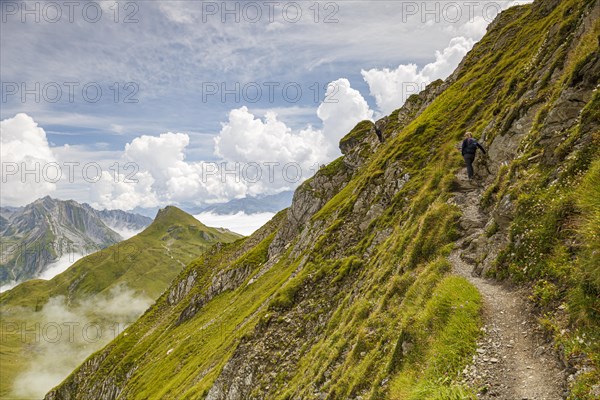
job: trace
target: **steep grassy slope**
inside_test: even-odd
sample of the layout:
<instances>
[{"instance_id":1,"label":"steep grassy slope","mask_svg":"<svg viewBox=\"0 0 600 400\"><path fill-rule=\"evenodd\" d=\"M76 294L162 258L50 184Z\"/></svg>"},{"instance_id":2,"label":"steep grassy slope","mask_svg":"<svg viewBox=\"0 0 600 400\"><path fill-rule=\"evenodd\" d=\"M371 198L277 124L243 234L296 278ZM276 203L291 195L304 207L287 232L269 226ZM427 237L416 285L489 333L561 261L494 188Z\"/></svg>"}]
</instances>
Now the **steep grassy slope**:
<instances>
[{"instance_id":1,"label":"steep grassy slope","mask_svg":"<svg viewBox=\"0 0 600 400\"><path fill-rule=\"evenodd\" d=\"M480 180L488 189L479 206L489 215L484 236L469 241L473 252L479 252L475 270L528 286L546 325L555 330L556 343L570 369L580 371L571 380L572 398L594 398L598 376L598 268L598 158L599 141L598 101L600 6L597 0L546 0L504 11L447 82L436 82L379 123L386 143L380 144L370 123L362 122L341 143L344 156L322 169L295 192L293 204L250 238L217 248L189 264L151 309L106 347L92 356L45 398L160 399L356 399L409 399L472 398L476 389L460 385L460 371L472 357L481 326L481 296L465 279L453 276L447 259L457 239L468 236L468 228L459 224L461 204L453 204L454 192L462 190L455 176L463 165L455 146L465 130L473 130L491 154L477 165Z\"/></svg>"},{"instance_id":2,"label":"steep grassy slope","mask_svg":"<svg viewBox=\"0 0 600 400\"><path fill-rule=\"evenodd\" d=\"M187 263L217 242L227 243L239 239L239 235L224 230L207 227L188 214L174 207L168 207L159 212L154 222L140 234L80 260L50 281L40 280L28 281L0 295L0 310L2 314L2 339L0 356L1 374L0 396L7 395L18 377L28 370L36 371L32 364L45 362L43 355L54 355L54 351L60 350L72 356L72 360L66 360L72 368L86 356L116 335L122 327L134 321L169 284ZM31 372L32 381L44 379ZM73 328L72 339L68 338L71 324ZM99 326L103 334L96 331ZM91 328L84 328L89 323Z\"/></svg>"}]
</instances>

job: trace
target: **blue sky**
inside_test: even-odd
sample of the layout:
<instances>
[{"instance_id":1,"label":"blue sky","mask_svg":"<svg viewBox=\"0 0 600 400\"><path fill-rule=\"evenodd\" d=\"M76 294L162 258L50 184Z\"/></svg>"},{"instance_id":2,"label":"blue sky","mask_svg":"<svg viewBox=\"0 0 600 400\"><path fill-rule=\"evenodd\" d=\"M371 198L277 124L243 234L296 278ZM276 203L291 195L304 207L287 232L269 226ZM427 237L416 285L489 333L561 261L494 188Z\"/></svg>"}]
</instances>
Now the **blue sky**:
<instances>
[{"instance_id":1,"label":"blue sky","mask_svg":"<svg viewBox=\"0 0 600 400\"><path fill-rule=\"evenodd\" d=\"M259 2L155 1L116 2L110 0L98 2L40 2L2 1L0 77L2 84L0 119L4 120L2 130L3 162L32 163L98 162L104 170L114 163L136 163L141 183L104 182L90 183L77 176L74 182L42 182L42 186L3 176L11 194L1 196L3 205L22 205L43 194L89 202L97 206L130 209L137 206L216 202L251 194L270 193L294 188L299 182L204 182L198 185L202 162L236 163L293 161L307 170L311 164L328 162L339 154L335 144L360 119L374 119L402 105L405 96L434 79L447 77L472 45L483 36L486 27L498 10L518 2L511 1L483 2L340 1ZM222 85L240 96L239 102L232 93L221 99ZM325 92L331 82L330 95L325 99ZM274 87L273 98L269 98L269 87ZM54 102L59 88L62 98Z\"/></svg>"}]
</instances>

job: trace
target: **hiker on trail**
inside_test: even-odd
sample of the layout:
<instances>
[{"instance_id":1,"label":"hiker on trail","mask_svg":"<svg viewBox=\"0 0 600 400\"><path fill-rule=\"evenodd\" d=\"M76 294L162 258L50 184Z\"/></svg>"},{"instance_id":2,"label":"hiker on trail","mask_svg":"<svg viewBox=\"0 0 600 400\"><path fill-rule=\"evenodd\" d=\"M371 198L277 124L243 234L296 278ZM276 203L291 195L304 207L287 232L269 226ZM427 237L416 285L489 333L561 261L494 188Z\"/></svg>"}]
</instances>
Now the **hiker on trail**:
<instances>
[{"instance_id":1,"label":"hiker on trail","mask_svg":"<svg viewBox=\"0 0 600 400\"><path fill-rule=\"evenodd\" d=\"M380 143L384 143L384 140L383 133L380 126L379 127L377 123L374 123L375 132L380 142Z\"/></svg>"},{"instance_id":2,"label":"hiker on trail","mask_svg":"<svg viewBox=\"0 0 600 400\"><path fill-rule=\"evenodd\" d=\"M380 143L384 143L384 140L383 135L381 129L380 129L376 127L376 134L380 142Z\"/></svg>"},{"instance_id":3,"label":"hiker on trail","mask_svg":"<svg viewBox=\"0 0 600 400\"><path fill-rule=\"evenodd\" d=\"M473 164L476 154L478 147L484 154L486 153L484 149L472 136L472 132L465 132L465 138L462 143L462 155L465 161L467 169L468 179L471 180L474 174Z\"/></svg>"}]
</instances>

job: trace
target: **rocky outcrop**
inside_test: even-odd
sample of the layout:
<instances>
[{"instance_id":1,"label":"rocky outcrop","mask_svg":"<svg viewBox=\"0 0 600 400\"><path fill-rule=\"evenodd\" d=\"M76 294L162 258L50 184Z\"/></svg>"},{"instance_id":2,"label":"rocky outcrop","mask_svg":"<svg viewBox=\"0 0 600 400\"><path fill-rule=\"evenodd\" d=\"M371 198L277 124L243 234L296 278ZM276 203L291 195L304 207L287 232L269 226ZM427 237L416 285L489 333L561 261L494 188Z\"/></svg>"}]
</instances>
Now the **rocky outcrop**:
<instances>
[{"instance_id":1,"label":"rocky outcrop","mask_svg":"<svg viewBox=\"0 0 600 400\"><path fill-rule=\"evenodd\" d=\"M242 284L249 276L252 271L251 266L244 266L220 272L215 276L214 276L210 285L205 292L196 295L191 298L188 305L181 313L176 322L176 326L194 317L202 308L202 307L216 296L228 290L233 290ZM190 275L188 279L194 275Z\"/></svg>"},{"instance_id":2,"label":"rocky outcrop","mask_svg":"<svg viewBox=\"0 0 600 400\"><path fill-rule=\"evenodd\" d=\"M426 86L424 90L417 94L414 94L410 96L402 107L398 110L397 117L397 122L399 129L395 132L389 132L392 136L406 126L416 118L452 83L458 73L456 72L445 81L439 80L439 79Z\"/></svg>"},{"instance_id":3,"label":"rocky outcrop","mask_svg":"<svg viewBox=\"0 0 600 400\"><path fill-rule=\"evenodd\" d=\"M347 135L341 139L339 146L341 151L344 156L343 161L345 165L353 171L359 169L370 157L377 149L381 143L380 136L383 138L383 133L385 130L385 120L380 120L375 124L370 121L362 121Z\"/></svg>"},{"instance_id":4,"label":"rocky outcrop","mask_svg":"<svg viewBox=\"0 0 600 400\"><path fill-rule=\"evenodd\" d=\"M351 177L352 172L340 158L328 166L320 169L313 177L302 184L296 191L294 195L291 207L286 212L286 222L277 233L269 248L269 256L272 257L277 254L281 254L285 248L290 243L298 236L302 236L302 232L306 232L309 227L309 221L313 215L317 212L336 194L347 184ZM296 252L301 251L299 247Z\"/></svg>"},{"instance_id":5,"label":"rocky outcrop","mask_svg":"<svg viewBox=\"0 0 600 400\"><path fill-rule=\"evenodd\" d=\"M46 395L45 400L73 399L77 397L70 395L78 389L85 386L89 383L86 378L88 375L97 371L99 367L106 358L107 354L101 354L97 356L89 359L83 363L80 367L82 374L76 377L67 385L62 386L56 390L52 391ZM89 389L91 393L95 393L94 398L104 400L109 400L116 399L121 391L121 390L114 380L93 383Z\"/></svg>"},{"instance_id":6,"label":"rocky outcrop","mask_svg":"<svg viewBox=\"0 0 600 400\"><path fill-rule=\"evenodd\" d=\"M318 211L336 194L343 189L352 177L353 173L365 165L383 144L393 137L422 113L449 85L451 81L437 80L427 86L421 93L412 95L397 112L388 117L384 117L374 123L370 121L362 121L348 134L340 140L340 147L343 157L318 171L315 176L299 187L294 194L292 204L287 213L287 221L282 230L278 232L269 250L270 254L279 253L296 237L300 237L300 245L296 245L294 254L297 254L319 235L319 230L310 232L308 221ZM360 193L353 213L362 214L357 231L363 230L382 213L394 196L411 177L402 170L399 163L394 162L387 167L380 186L375 191Z\"/></svg>"},{"instance_id":7,"label":"rocky outcrop","mask_svg":"<svg viewBox=\"0 0 600 400\"><path fill-rule=\"evenodd\" d=\"M298 306L281 315L275 314L263 321L254 331L251 338L241 344L223 369L208 393L206 399L217 400L240 400L250 398L265 399L269 398L269 388L273 379L283 372L292 370L302 355L305 348L309 347L316 340L331 318L333 312L340 302L342 293L354 290L347 286L343 289L329 285L326 281L316 282L307 281L302 287L297 295ZM315 315L319 318L306 319L306 315Z\"/></svg>"},{"instance_id":8,"label":"rocky outcrop","mask_svg":"<svg viewBox=\"0 0 600 400\"><path fill-rule=\"evenodd\" d=\"M523 93L505 114L503 119L498 120L484 131L482 142L489 147L488 158L478 160L480 169L490 172L484 176L491 176L497 173L501 165L508 163L527 151L531 144L523 143L523 139L538 129L538 143L544 150L543 161L547 164L555 164L561 160L555 154L555 149L565 140L565 134L577 124L582 123L581 129L584 134L600 127L597 119L581 120L582 110L590 101L600 79L600 54L596 51L592 53L576 66L567 85L563 87L552 103L546 103L549 95L543 83L560 76L566 66L564 58L567 53L573 51L586 31L600 16L597 6L581 17L582 19L572 26L573 32L561 33L568 36L568 40L558 43L554 43L561 40L560 29L566 29L558 24L550 28L545 41L541 44L536 57L525 72L533 75L530 80L534 85ZM559 2L540 2L536 10L546 9L549 13ZM581 140L589 140L590 136L582 135ZM555 51L549 50L553 45L558 47Z\"/></svg>"},{"instance_id":9,"label":"rocky outcrop","mask_svg":"<svg viewBox=\"0 0 600 400\"><path fill-rule=\"evenodd\" d=\"M190 291L194 286L196 282L197 272L196 270L192 270L184 279L179 280L173 288L171 288L167 297L167 301L169 305L175 305L185 297Z\"/></svg>"}]
</instances>

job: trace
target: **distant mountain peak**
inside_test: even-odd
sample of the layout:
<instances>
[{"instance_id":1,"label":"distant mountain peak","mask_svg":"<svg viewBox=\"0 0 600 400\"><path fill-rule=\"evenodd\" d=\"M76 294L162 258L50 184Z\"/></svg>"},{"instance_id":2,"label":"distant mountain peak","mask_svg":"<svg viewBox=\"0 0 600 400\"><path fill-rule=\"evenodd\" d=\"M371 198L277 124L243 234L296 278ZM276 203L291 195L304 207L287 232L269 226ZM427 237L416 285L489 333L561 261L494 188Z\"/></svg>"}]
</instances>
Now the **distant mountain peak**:
<instances>
[{"instance_id":1,"label":"distant mountain peak","mask_svg":"<svg viewBox=\"0 0 600 400\"><path fill-rule=\"evenodd\" d=\"M155 218L154 223L160 223L167 222L172 223L182 221L180 222L185 222L191 220L198 222L193 216L187 213L179 208L175 206L169 205L159 210Z\"/></svg>"},{"instance_id":2,"label":"distant mountain peak","mask_svg":"<svg viewBox=\"0 0 600 400\"><path fill-rule=\"evenodd\" d=\"M225 203L214 204L201 208L198 212L210 212L218 214L235 214L241 212L248 214L262 213L267 212L276 213L290 206L292 201L294 191L285 191L280 193L272 195L268 195L250 196L239 199L233 199Z\"/></svg>"}]
</instances>

